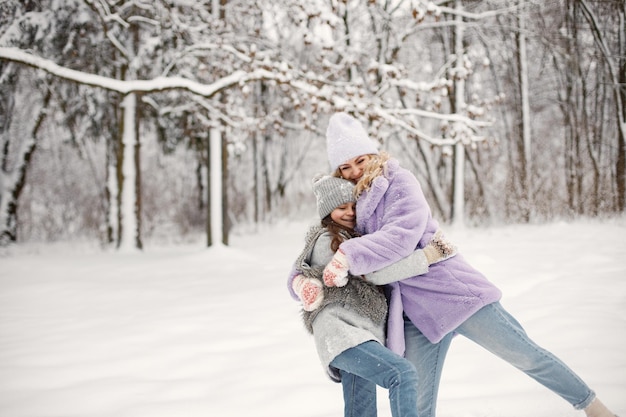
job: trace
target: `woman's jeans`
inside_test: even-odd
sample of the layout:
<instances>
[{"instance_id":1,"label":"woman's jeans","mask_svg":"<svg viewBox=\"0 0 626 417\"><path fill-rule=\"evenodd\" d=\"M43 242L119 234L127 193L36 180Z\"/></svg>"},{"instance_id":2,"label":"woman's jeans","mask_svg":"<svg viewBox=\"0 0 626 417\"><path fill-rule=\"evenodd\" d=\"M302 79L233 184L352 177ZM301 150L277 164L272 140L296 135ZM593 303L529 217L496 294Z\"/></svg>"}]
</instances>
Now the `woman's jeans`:
<instances>
[{"instance_id":1,"label":"woman's jeans","mask_svg":"<svg viewBox=\"0 0 626 417\"><path fill-rule=\"evenodd\" d=\"M445 336L440 342L433 344L405 317L405 338L406 346L405 357L415 365L418 375L418 417L435 417L437 395L444 361L454 333L463 335L528 375L569 402L577 409L582 409L588 406L595 397L595 393L568 367L551 353L540 347L529 338L522 326L497 302L482 308L458 327L456 331Z\"/></svg>"},{"instance_id":2,"label":"woman's jeans","mask_svg":"<svg viewBox=\"0 0 626 417\"><path fill-rule=\"evenodd\" d=\"M369 341L356 346L345 351L333 359L330 365L338 369L341 374L345 405L344 412L344 417L375 417L377 413L376 396L376 385L388 389L392 417L417 417L417 374L415 368L409 361L394 353L376 341Z\"/></svg>"}]
</instances>

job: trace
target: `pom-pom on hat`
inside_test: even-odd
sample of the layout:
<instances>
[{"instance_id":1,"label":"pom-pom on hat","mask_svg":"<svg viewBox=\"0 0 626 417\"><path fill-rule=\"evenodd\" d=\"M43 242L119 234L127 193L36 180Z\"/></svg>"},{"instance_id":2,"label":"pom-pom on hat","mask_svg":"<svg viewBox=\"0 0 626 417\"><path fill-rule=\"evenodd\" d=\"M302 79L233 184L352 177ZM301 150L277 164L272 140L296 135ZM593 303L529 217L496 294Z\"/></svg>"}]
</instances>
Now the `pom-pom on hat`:
<instances>
[{"instance_id":1,"label":"pom-pom on hat","mask_svg":"<svg viewBox=\"0 0 626 417\"><path fill-rule=\"evenodd\" d=\"M354 184L351 182L342 178L325 175L319 175L312 179L313 191L316 197L318 212L321 219L325 218L338 206L356 201L354 194Z\"/></svg>"},{"instance_id":2,"label":"pom-pom on hat","mask_svg":"<svg viewBox=\"0 0 626 417\"><path fill-rule=\"evenodd\" d=\"M340 165L351 159L361 155L372 154L378 154L377 144L369 138L367 133L360 122L346 113L340 112L335 114L330 118L326 133L328 159L332 170L336 170Z\"/></svg>"}]
</instances>

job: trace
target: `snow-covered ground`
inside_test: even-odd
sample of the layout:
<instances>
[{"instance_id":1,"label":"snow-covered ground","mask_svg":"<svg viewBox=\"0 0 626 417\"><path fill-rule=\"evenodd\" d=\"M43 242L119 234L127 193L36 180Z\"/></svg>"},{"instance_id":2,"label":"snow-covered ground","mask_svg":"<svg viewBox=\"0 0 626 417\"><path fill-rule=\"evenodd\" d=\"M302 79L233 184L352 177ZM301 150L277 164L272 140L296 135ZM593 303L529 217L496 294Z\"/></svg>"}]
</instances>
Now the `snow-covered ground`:
<instances>
[{"instance_id":1,"label":"snow-covered ground","mask_svg":"<svg viewBox=\"0 0 626 417\"><path fill-rule=\"evenodd\" d=\"M201 417L213 416L310 417L342 416L341 386L330 382L319 365L311 338L300 323L297 304L289 298L285 285L288 269L301 247L307 223L280 223L254 235L233 236L231 246L207 249L198 245L149 247L142 253L105 252L80 245L30 246L13 248L0 254L0 417ZM626 218L605 221L583 220L571 223L475 229L447 229L447 233L467 257L505 292L502 303L524 324L529 334L575 369L616 413L626 417ZM458 337L453 344L443 373L438 415L442 417L528 417L583 416L554 394L464 339ZM379 391L379 416L390 416L385 391Z\"/></svg>"}]
</instances>

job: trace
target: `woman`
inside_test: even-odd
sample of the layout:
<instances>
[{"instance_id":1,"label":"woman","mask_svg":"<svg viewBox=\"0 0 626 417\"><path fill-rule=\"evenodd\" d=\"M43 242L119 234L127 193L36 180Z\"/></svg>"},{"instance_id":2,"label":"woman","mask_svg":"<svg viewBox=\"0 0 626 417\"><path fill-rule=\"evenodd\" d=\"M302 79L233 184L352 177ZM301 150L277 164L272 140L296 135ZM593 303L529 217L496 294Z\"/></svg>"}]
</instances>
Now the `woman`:
<instances>
[{"instance_id":1,"label":"woman","mask_svg":"<svg viewBox=\"0 0 626 417\"><path fill-rule=\"evenodd\" d=\"M434 265L425 274L390 283L391 294L388 328L389 345L412 362L418 371L418 413L420 417L434 417L439 383L444 360L454 333L465 336L524 372L566 400L576 409L583 409L588 417L611 417L615 416L596 397L595 393L569 368L555 356L532 341L521 326L500 304L501 291L482 274L471 266L461 255L457 255ZM399 165L398 161L379 151L359 122L345 113L337 113L331 117L327 130L327 151L330 164L336 175L355 183L357 195L357 232L362 235L342 243L324 271L324 282L330 286L341 284L346 272L357 275L365 274L391 264L426 244L438 228L418 182L414 175Z\"/></svg>"},{"instance_id":2,"label":"woman","mask_svg":"<svg viewBox=\"0 0 626 417\"><path fill-rule=\"evenodd\" d=\"M391 412L393 417L417 417L417 377L414 366L410 362L383 346L387 311L387 301L382 289L360 277L345 275L341 282L341 287L325 288L321 282L322 271L342 242L354 237L355 215L353 183L336 177L327 176L314 179L313 187L322 224L311 227L307 234L305 247L294 265L299 274L293 275L290 287L303 303L303 318L307 329L313 334L319 358L331 378L342 383L344 391L345 416L376 417L376 385L389 389ZM427 271L429 264L439 261L452 254L447 243L439 239L417 252L408 259L381 273L387 277L395 275L398 279ZM412 270L402 272L402 264ZM354 402L356 391L358 400Z\"/></svg>"}]
</instances>

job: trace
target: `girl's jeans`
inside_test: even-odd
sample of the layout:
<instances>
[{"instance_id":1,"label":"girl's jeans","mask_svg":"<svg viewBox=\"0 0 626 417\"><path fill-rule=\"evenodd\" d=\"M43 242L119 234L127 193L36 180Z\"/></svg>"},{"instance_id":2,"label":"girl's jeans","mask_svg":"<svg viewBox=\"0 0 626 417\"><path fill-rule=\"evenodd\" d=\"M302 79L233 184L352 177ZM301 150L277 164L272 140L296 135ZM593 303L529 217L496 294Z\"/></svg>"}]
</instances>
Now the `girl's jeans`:
<instances>
[{"instance_id":1,"label":"girl's jeans","mask_svg":"<svg viewBox=\"0 0 626 417\"><path fill-rule=\"evenodd\" d=\"M330 365L338 369L341 374L345 405L344 412L344 417L375 417L377 412L376 403L376 385L388 389L392 417L417 417L417 374L413 365L408 361L375 341L368 341L347 350L334 358Z\"/></svg>"},{"instance_id":2,"label":"girl's jeans","mask_svg":"<svg viewBox=\"0 0 626 417\"><path fill-rule=\"evenodd\" d=\"M568 367L551 353L540 347L529 338L522 326L498 302L485 306L468 319L453 332L447 335L439 342L435 344L430 343L414 325L405 316L405 328L406 358L414 364L418 373L418 417L435 417L437 395L444 361L454 333L463 335L528 375L569 402L577 409L582 409L588 406L595 397L595 393Z\"/></svg>"}]
</instances>

